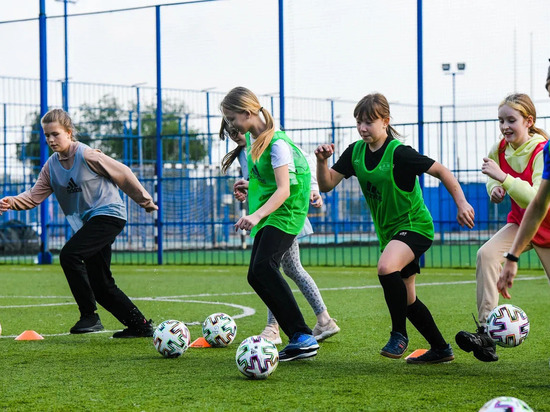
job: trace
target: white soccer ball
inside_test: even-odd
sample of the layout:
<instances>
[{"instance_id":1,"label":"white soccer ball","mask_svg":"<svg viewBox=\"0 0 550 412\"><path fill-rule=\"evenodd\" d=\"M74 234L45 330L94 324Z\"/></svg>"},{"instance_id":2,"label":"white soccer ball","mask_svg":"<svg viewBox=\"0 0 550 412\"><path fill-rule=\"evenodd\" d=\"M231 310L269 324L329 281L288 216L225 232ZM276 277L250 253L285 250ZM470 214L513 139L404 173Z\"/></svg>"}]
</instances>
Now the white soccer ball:
<instances>
[{"instance_id":1,"label":"white soccer ball","mask_svg":"<svg viewBox=\"0 0 550 412\"><path fill-rule=\"evenodd\" d=\"M525 402L521 400L514 397L502 396L503 397L498 397L491 400L484 405L482 407L478 412L512 412L529 411L533 411Z\"/></svg>"},{"instance_id":2,"label":"white soccer ball","mask_svg":"<svg viewBox=\"0 0 550 412\"><path fill-rule=\"evenodd\" d=\"M236 336L237 330L237 326L234 320L228 315L224 313L215 313L206 318L202 325L203 336L208 343L214 347L224 347L232 343Z\"/></svg>"},{"instance_id":3,"label":"white soccer ball","mask_svg":"<svg viewBox=\"0 0 550 412\"><path fill-rule=\"evenodd\" d=\"M153 335L153 343L158 352L166 358L176 358L181 356L188 348L190 344L190 334L188 328L183 322L176 320L167 320L158 325Z\"/></svg>"},{"instance_id":4,"label":"white soccer ball","mask_svg":"<svg viewBox=\"0 0 550 412\"><path fill-rule=\"evenodd\" d=\"M487 319L487 327L489 336L500 346L507 347L514 347L520 345L525 339L529 332L529 321L527 316L521 308L510 304L504 304L498 306L492 310Z\"/></svg>"},{"instance_id":5,"label":"white soccer ball","mask_svg":"<svg viewBox=\"0 0 550 412\"><path fill-rule=\"evenodd\" d=\"M265 379L274 372L277 367L279 360L279 354L275 345L271 342L259 336L251 336L244 340L239 346L236 353L236 363L239 371L247 377L253 379Z\"/></svg>"}]
</instances>

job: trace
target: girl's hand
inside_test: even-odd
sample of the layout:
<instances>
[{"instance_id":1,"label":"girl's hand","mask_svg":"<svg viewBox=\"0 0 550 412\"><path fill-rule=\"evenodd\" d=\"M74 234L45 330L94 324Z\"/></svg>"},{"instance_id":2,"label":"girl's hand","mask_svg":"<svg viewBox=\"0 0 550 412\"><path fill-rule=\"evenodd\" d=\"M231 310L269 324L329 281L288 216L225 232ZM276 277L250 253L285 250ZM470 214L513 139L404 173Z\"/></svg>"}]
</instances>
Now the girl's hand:
<instances>
[{"instance_id":1,"label":"girl's hand","mask_svg":"<svg viewBox=\"0 0 550 412\"><path fill-rule=\"evenodd\" d=\"M496 204L501 203L504 199L506 194L506 190L502 187L500 186L496 186L496 187L492 189L490 199L490 201Z\"/></svg>"},{"instance_id":2,"label":"girl's hand","mask_svg":"<svg viewBox=\"0 0 550 412\"><path fill-rule=\"evenodd\" d=\"M244 216L239 219L234 226L236 232L239 230L245 230L250 231L253 227L257 225L260 219L253 214L252 215Z\"/></svg>"},{"instance_id":3,"label":"girl's hand","mask_svg":"<svg viewBox=\"0 0 550 412\"><path fill-rule=\"evenodd\" d=\"M458 206L457 217L457 221L462 227L466 226L471 229L474 227L474 222L475 212L472 206L467 202L465 204Z\"/></svg>"},{"instance_id":4,"label":"girl's hand","mask_svg":"<svg viewBox=\"0 0 550 412\"><path fill-rule=\"evenodd\" d=\"M0 214L1 214L11 209L11 205L10 204L8 201L9 197L5 197L1 199L0 200Z\"/></svg>"},{"instance_id":5,"label":"girl's hand","mask_svg":"<svg viewBox=\"0 0 550 412\"><path fill-rule=\"evenodd\" d=\"M310 203L313 207L318 208L320 208L323 204L323 200L319 192L317 191L312 190L310 193Z\"/></svg>"},{"instance_id":6,"label":"girl's hand","mask_svg":"<svg viewBox=\"0 0 550 412\"><path fill-rule=\"evenodd\" d=\"M151 204L145 207L146 212L150 213L158 210L160 208L157 205L151 202Z\"/></svg>"},{"instance_id":7,"label":"girl's hand","mask_svg":"<svg viewBox=\"0 0 550 412\"><path fill-rule=\"evenodd\" d=\"M483 157L483 163L481 169L482 173L501 183L503 183L507 176L507 174L503 172L499 165L493 160L487 157Z\"/></svg>"},{"instance_id":8,"label":"girl's hand","mask_svg":"<svg viewBox=\"0 0 550 412\"><path fill-rule=\"evenodd\" d=\"M334 144L324 144L319 146L318 146L316 150L315 151L315 155L318 160L325 160L329 158L333 155L334 151Z\"/></svg>"},{"instance_id":9,"label":"girl's hand","mask_svg":"<svg viewBox=\"0 0 550 412\"><path fill-rule=\"evenodd\" d=\"M248 181L243 179L239 179L239 180L235 182L233 187L235 199L241 202L245 202L247 195L249 182Z\"/></svg>"},{"instance_id":10,"label":"girl's hand","mask_svg":"<svg viewBox=\"0 0 550 412\"><path fill-rule=\"evenodd\" d=\"M507 290L513 286L513 281L517 273L518 266L516 262L511 262L513 261L506 260L504 264L499 278L497 282L497 289L502 296L507 299L511 299L511 296Z\"/></svg>"}]
</instances>

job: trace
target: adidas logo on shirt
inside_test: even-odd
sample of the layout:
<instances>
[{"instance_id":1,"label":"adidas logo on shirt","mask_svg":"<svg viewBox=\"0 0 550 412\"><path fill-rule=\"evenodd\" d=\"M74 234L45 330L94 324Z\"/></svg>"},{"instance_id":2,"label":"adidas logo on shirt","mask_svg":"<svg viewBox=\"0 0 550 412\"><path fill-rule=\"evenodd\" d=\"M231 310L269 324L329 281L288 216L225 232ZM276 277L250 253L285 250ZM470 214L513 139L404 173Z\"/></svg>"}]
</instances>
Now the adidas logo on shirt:
<instances>
[{"instance_id":1,"label":"adidas logo on shirt","mask_svg":"<svg viewBox=\"0 0 550 412\"><path fill-rule=\"evenodd\" d=\"M73 178L70 178L67 188L67 193L75 193L82 192L82 189L74 182Z\"/></svg>"}]
</instances>

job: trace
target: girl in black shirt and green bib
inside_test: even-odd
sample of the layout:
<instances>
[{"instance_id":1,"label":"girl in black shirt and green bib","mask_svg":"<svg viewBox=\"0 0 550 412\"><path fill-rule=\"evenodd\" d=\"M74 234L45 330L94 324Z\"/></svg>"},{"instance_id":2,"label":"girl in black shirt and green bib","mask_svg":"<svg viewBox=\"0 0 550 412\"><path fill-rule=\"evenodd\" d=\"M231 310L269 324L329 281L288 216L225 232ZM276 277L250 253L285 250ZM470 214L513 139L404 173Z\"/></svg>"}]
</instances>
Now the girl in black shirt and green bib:
<instances>
[{"instance_id":1,"label":"girl in black shirt and green bib","mask_svg":"<svg viewBox=\"0 0 550 412\"><path fill-rule=\"evenodd\" d=\"M381 355L392 358L401 358L408 347L406 324L407 317L430 344L430 349L420 356L407 358L407 363L434 363L451 361L455 358L452 349L442 336L429 310L416 296L415 283L416 274L420 273L419 259L431 246L434 236L433 220L424 202L417 176L426 173L440 180L453 198L458 209L457 220L461 226L474 227L474 210L467 201L457 180L449 170L436 161L420 154L409 146L405 146L395 138L400 135L390 125L389 104L383 95L378 93L365 96L356 106L354 112L358 131L362 139L349 146L330 170L326 161L334 152L334 144L323 144L316 149L318 182L321 191L328 192L338 185L343 179L355 175L358 179L372 216L381 249L381 254L377 269L392 322L392 328L389 341L381 350Z\"/></svg>"},{"instance_id":2,"label":"girl in black shirt and green bib","mask_svg":"<svg viewBox=\"0 0 550 412\"><path fill-rule=\"evenodd\" d=\"M249 204L249 215L241 217L235 225L236 230L249 230L254 238L248 274L248 282L275 316L281 328L289 338L289 344L279 352L279 360L288 361L316 356L319 346L310 329L305 322L290 287L281 275L279 268L282 257L292 244L296 236L303 228L309 207L310 185L311 176L309 166L305 157L283 131L276 132L273 119L269 112L261 106L256 96L249 90L243 87L238 87L233 89L225 96L220 105L224 119L229 126L243 134L247 134L247 160L249 176L248 196Z\"/></svg>"}]
</instances>

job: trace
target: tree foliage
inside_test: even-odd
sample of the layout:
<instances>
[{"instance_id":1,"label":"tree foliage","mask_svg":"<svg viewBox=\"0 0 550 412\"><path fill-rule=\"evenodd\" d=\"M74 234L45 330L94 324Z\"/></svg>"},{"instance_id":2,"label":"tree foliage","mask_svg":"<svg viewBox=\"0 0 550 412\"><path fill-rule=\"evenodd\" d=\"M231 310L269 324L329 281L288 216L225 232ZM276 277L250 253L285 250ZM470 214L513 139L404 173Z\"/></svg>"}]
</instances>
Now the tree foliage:
<instances>
[{"instance_id":1,"label":"tree foliage","mask_svg":"<svg viewBox=\"0 0 550 412\"><path fill-rule=\"evenodd\" d=\"M106 94L94 105L82 105L73 116L76 121L77 139L83 143L90 144L117 160L126 160L130 163L136 163L138 159L139 146L141 146L143 160L149 162L155 161L157 157L156 142L156 107L152 104L145 105L141 111L141 134L138 134L136 112L135 107L131 108L132 123L128 109L124 111L115 97ZM194 162L202 160L208 154L205 145L199 138L199 131L190 128L185 135L185 105L181 102L169 101L163 101L163 120L162 129L163 161L179 161L181 157L182 162ZM39 113L33 113L30 117L31 132L27 144L18 144L17 155L20 160L29 160L33 166L38 167L40 163L40 155L39 134L41 126Z\"/></svg>"}]
</instances>

